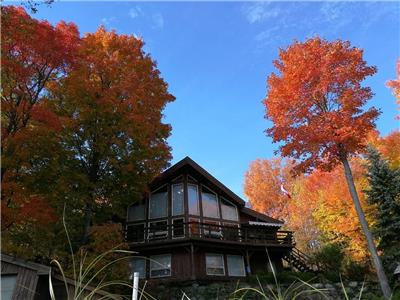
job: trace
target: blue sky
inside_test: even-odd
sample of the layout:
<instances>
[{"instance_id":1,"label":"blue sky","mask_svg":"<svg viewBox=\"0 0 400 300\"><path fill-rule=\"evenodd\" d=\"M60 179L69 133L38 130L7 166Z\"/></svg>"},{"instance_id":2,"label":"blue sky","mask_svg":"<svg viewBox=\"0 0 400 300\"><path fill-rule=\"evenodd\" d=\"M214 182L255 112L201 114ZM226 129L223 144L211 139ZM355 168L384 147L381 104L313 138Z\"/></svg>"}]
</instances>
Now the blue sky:
<instances>
[{"instance_id":1,"label":"blue sky","mask_svg":"<svg viewBox=\"0 0 400 300\"><path fill-rule=\"evenodd\" d=\"M169 142L173 149L173 163L188 155L242 197L244 175L251 161L257 158L271 158L276 147L263 131L272 124L263 118L264 110L261 102L266 92L265 78L273 71L272 61L276 59L279 47L286 47L295 39L302 41L317 34L330 40L341 38L351 41L351 45L365 49L364 56L368 63L378 67L378 73L365 82L372 87L375 95L370 104L380 108L382 113L377 124L379 131L384 135L400 126L395 119L396 105L390 90L385 87L385 81L395 77L395 63L400 54L400 2L172 2L93 2L56 2L49 8L41 6L35 17L48 19L52 24L62 20L76 22L81 33L94 32L101 23L108 29L115 29L118 33L133 34L142 37L146 44L145 49L156 61L164 79L169 83L170 91L177 99L165 109L165 121L171 124L173 129Z\"/></svg>"}]
</instances>

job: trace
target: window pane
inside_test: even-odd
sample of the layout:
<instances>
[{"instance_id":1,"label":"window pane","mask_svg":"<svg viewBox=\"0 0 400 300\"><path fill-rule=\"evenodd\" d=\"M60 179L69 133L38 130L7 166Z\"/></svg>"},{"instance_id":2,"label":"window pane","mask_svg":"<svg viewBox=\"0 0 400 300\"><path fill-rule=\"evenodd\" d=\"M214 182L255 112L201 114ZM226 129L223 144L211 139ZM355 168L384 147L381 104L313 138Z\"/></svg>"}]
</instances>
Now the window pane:
<instances>
[{"instance_id":1,"label":"window pane","mask_svg":"<svg viewBox=\"0 0 400 300\"><path fill-rule=\"evenodd\" d=\"M172 255L168 254L167 255L163 255L151 256L150 259L151 259L150 266L150 271L151 277L159 277L170 276L171 274L171 256Z\"/></svg>"},{"instance_id":2,"label":"window pane","mask_svg":"<svg viewBox=\"0 0 400 300\"><path fill-rule=\"evenodd\" d=\"M132 272L132 277L134 272L139 272L139 278L145 278L146 276L146 260L143 258L133 258L130 264Z\"/></svg>"},{"instance_id":3,"label":"window pane","mask_svg":"<svg viewBox=\"0 0 400 300\"><path fill-rule=\"evenodd\" d=\"M150 218L157 218L166 217L167 215L167 200L168 196L166 188L162 190L164 191L159 191L151 194L150 201Z\"/></svg>"},{"instance_id":4,"label":"window pane","mask_svg":"<svg viewBox=\"0 0 400 300\"><path fill-rule=\"evenodd\" d=\"M237 213L236 206L223 199L221 199L222 218L227 220L231 220L238 221L238 217Z\"/></svg>"},{"instance_id":5,"label":"window pane","mask_svg":"<svg viewBox=\"0 0 400 300\"><path fill-rule=\"evenodd\" d=\"M184 194L183 185L181 184L176 184L174 185L173 186L172 198L173 204L173 215L180 215L184 214L184 209L183 205L184 201Z\"/></svg>"},{"instance_id":6,"label":"window pane","mask_svg":"<svg viewBox=\"0 0 400 300\"><path fill-rule=\"evenodd\" d=\"M131 205L128 210L128 221L144 220L145 218L145 204L133 204L135 205Z\"/></svg>"},{"instance_id":7,"label":"window pane","mask_svg":"<svg viewBox=\"0 0 400 300\"><path fill-rule=\"evenodd\" d=\"M1 299L4 300L11 300L15 288L16 282L16 280L17 276L15 275L1 275Z\"/></svg>"},{"instance_id":8,"label":"window pane","mask_svg":"<svg viewBox=\"0 0 400 300\"><path fill-rule=\"evenodd\" d=\"M198 190L197 185L189 184L188 183L188 188L189 214L195 215L199 215L199 203Z\"/></svg>"},{"instance_id":9,"label":"window pane","mask_svg":"<svg viewBox=\"0 0 400 300\"><path fill-rule=\"evenodd\" d=\"M223 255L217 254L206 254L206 271L207 275L223 275L225 274L224 269Z\"/></svg>"},{"instance_id":10,"label":"window pane","mask_svg":"<svg viewBox=\"0 0 400 300\"><path fill-rule=\"evenodd\" d=\"M203 216L208 217L219 218L219 211L218 207L217 196L213 193L203 189L202 194L202 200Z\"/></svg>"},{"instance_id":11,"label":"window pane","mask_svg":"<svg viewBox=\"0 0 400 300\"><path fill-rule=\"evenodd\" d=\"M231 276L245 276L245 272L243 258L241 255L227 255L228 273Z\"/></svg>"}]
</instances>

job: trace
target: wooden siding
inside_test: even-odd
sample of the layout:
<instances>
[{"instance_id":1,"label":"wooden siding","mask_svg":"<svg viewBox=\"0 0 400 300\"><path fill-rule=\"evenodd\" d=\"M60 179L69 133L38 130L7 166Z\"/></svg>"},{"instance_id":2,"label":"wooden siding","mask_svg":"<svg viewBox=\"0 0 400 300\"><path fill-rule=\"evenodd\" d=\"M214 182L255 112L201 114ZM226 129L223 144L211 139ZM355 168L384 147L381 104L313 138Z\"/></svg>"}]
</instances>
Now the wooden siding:
<instances>
[{"instance_id":1,"label":"wooden siding","mask_svg":"<svg viewBox=\"0 0 400 300\"><path fill-rule=\"evenodd\" d=\"M35 292L38 279L38 272L35 270L16 265L8 262L2 261L1 266L1 275L17 275L15 288L13 293L12 300L26 299L27 300L33 300L35 296Z\"/></svg>"}]
</instances>

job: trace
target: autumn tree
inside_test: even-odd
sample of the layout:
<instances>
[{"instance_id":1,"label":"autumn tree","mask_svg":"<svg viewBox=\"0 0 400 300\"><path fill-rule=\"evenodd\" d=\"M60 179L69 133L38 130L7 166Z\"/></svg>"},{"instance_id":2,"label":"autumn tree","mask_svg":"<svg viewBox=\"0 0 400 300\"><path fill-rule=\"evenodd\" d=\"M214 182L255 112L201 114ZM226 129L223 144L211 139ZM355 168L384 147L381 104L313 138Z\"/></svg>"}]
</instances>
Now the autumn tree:
<instances>
[{"instance_id":1,"label":"autumn tree","mask_svg":"<svg viewBox=\"0 0 400 300\"><path fill-rule=\"evenodd\" d=\"M28 15L23 8L11 6L2 6L1 65L1 80L2 84L1 103L2 107L1 114L2 127L1 132L1 172L2 194L1 200L2 232L10 230L15 224L19 226L13 228L14 234L17 227L20 233L25 233L36 230L33 225L47 226L56 220L55 212L45 192L57 168L54 164L57 153L58 133L61 128L61 122L57 115L49 108L47 97L49 83L58 80L64 75L68 67L74 59L79 39L79 34L75 25L62 22L54 26L46 21L35 20ZM7 234L2 237L8 238Z\"/></svg>"},{"instance_id":2,"label":"autumn tree","mask_svg":"<svg viewBox=\"0 0 400 300\"><path fill-rule=\"evenodd\" d=\"M322 235L324 242L346 245L345 250L347 257L354 261L363 262L369 257L366 240L357 217L357 212L352 204L351 197L346 189L342 188L346 186L346 179L342 168L338 165L333 170L329 171L314 170L307 178L304 184L306 191L303 196L316 207L313 213L314 220L318 227ZM371 222L371 215L374 210L366 201L363 190L367 188L367 181L365 177L365 169L363 165L363 161L359 158L353 158L351 161L354 181L357 190L360 196L360 202L362 207L366 214L367 220Z\"/></svg>"},{"instance_id":3,"label":"autumn tree","mask_svg":"<svg viewBox=\"0 0 400 300\"><path fill-rule=\"evenodd\" d=\"M286 189L291 190L293 179L290 173L292 165L290 161L285 162L279 158L269 160L265 159L257 159L251 163L248 170L245 174L244 192L251 204L253 209L264 213L278 219L287 219L288 212L287 207L289 200L287 196L282 193L280 185L284 183Z\"/></svg>"},{"instance_id":4,"label":"autumn tree","mask_svg":"<svg viewBox=\"0 0 400 300\"><path fill-rule=\"evenodd\" d=\"M306 176L301 176L293 177L291 173L294 165L291 161L277 158L271 159L257 159L250 164L249 168L245 174L244 187L244 192L250 203L253 209L274 217L285 221L285 227L294 231L297 245L301 250L307 253L313 252L317 243L317 239L319 232L314 221L313 213L315 206L310 204L306 187ZM281 191L281 184L289 192L290 198Z\"/></svg>"},{"instance_id":5,"label":"autumn tree","mask_svg":"<svg viewBox=\"0 0 400 300\"><path fill-rule=\"evenodd\" d=\"M330 42L317 37L309 39L303 43L295 42L287 48L279 50L279 59L274 61L274 65L279 72L270 74L267 81L268 91L264 103L266 107L266 117L273 122L273 127L267 129L267 134L272 137L274 142L281 142L279 149L283 156L295 159L298 163L296 168L297 172L306 172L314 169L329 170L339 164L343 166L348 187L362 228L367 240L368 246L384 296L388 299L392 293L375 246L373 237L369 229L355 186L349 161L350 157L364 150L364 142L368 133L375 127L375 121L379 113L377 109L373 107L363 111L363 106L373 95L371 88L362 86L362 81L367 77L376 73L376 68L368 65L363 59L363 50L351 47L349 42L339 40Z\"/></svg>"},{"instance_id":6,"label":"autumn tree","mask_svg":"<svg viewBox=\"0 0 400 300\"><path fill-rule=\"evenodd\" d=\"M95 223L101 223L112 218L125 219L125 207L141 197L147 183L167 165L170 158L170 149L166 140L171 130L169 125L163 123L163 109L167 103L174 100L151 57L143 51L143 41L133 36L119 35L115 31L108 32L101 26L95 33L85 35L82 39L78 52L79 59L75 61L66 77L59 81L51 87L51 101L55 110L64 121L61 137L61 143L68 154L64 163L68 171L64 175L65 182L73 182L70 196L80 201L83 210L84 228L82 239L83 244L87 243L93 216L97 218Z\"/></svg>"}]
</instances>

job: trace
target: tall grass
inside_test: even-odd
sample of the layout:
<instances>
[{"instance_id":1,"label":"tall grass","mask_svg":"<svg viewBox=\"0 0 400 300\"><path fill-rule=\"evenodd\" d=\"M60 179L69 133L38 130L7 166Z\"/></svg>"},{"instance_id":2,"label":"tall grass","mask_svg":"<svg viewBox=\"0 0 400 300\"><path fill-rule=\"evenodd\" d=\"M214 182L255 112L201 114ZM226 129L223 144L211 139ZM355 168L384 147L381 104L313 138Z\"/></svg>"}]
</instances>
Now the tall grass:
<instances>
[{"instance_id":1,"label":"tall grass","mask_svg":"<svg viewBox=\"0 0 400 300\"><path fill-rule=\"evenodd\" d=\"M268 300L291 300L304 299L305 296L312 294L319 294L323 298L329 300L328 296L324 293L327 289L318 289L314 287L308 282L298 279L285 288L280 284L277 278L276 272L269 255L267 248L266 249L267 256L268 258L268 262L273 275L274 281L274 288L267 285L267 289L264 289L263 286L257 277L259 287L257 288L248 287L236 289L232 294L231 300L240 300L245 299L246 296L252 294L257 295L263 299Z\"/></svg>"},{"instance_id":2,"label":"tall grass","mask_svg":"<svg viewBox=\"0 0 400 300\"><path fill-rule=\"evenodd\" d=\"M66 273L62 265L57 259L53 259L50 264L54 266L61 275L67 297L68 300L81 300L104 299L131 299L131 295L124 295L108 292L107 289L111 287L119 287L123 289L133 290L133 286L130 282L122 280L117 280L105 281L105 272L113 265L121 261L130 259L135 257L136 252L121 249L117 246L97 256L90 260L87 259L87 252L83 250L79 252L79 262L74 253L71 241L65 220L65 208L64 206L63 223L65 234L66 234L72 261L72 278L67 278ZM54 272L50 267L49 278L49 292L52 300L57 300L53 283ZM139 290L139 299L148 300L157 300L143 290L146 285L146 281L143 288ZM122 256L109 261L105 259L114 254Z\"/></svg>"}]
</instances>

